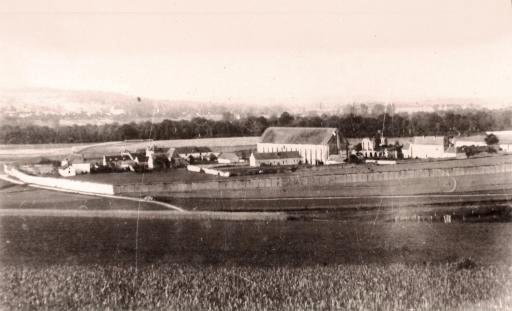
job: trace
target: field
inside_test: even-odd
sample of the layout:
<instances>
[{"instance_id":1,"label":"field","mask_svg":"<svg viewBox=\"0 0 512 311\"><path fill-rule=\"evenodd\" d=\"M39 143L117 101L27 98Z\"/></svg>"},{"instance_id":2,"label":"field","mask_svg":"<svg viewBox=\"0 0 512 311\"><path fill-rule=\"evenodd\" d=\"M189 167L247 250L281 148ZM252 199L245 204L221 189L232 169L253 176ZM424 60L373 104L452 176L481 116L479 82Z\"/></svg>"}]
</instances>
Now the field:
<instances>
[{"instance_id":1,"label":"field","mask_svg":"<svg viewBox=\"0 0 512 311\"><path fill-rule=\"evenodd\" d=\"M98 143L60 144L9 145L0 145L0 161L34 162L42 158L48 158L58 160L68 157L72 154L77 155L82 155L87 158L100 158L106 154L118 154L126 149L134 151L136 149L147 147L150 142L135 142L113 141L114 142ZM175 147L188 146L207 146L216 152L224 152L254 148L260 137L231 137L229 138L214 138L192 139L169 140L155 141L153 143L159 146Z\"/></svg>"},{"instance_id":2,"label":"field","mask_svg":"<svg viewBox=\"0 0 512 311\"><path fill-rule=\"evenodd\" d=\"M59 192L17 185L8 184L6 181L0 181L0 209L48 209L89 210L135 210L139 209L146 210L157 210L162 209L155 205L151 204L105 198L96 197L77 194Z\"/></svg>"},{"instance_id":3,"label":"field","mask_svg":"<svg viewBox=\"0 0 512 311\"><path fill-rule=\"evenodd\" d=\"M180 265L169 264L156 266L147 266L137 270L133 267L119 266L78 266L68 265L39 268L28 267L22 269L9 266L0 268L0 274L6 282L0 285L0 305L9 309L75 309L210 310L457 310L508 310L512 303L511 278L512 274L509 270L492 267L477 267L469 270L459 269L457 264L431 265L406 265L396 264L384 267L376 265L350 265L303 267L280 267L264 268Z\"/></svg>"},{"instance_id":4,"label":"field","mask_svg":"<svg viewBox=\"0 0 512 311\"><path fill-rule=\"evenodd\" d=\"M162 140L151 142L114 142L97 144L79 148L75 148L75 151L87 157L100 157L106 154L118 154L125 150L135 151L137 149L145 148L150 144L154 144L158 146L165 147L201 146L206 146L211 148L215 151L220 152L232 151L241 149L254 148L260 137L229 137L227 138L212 138L190 139L166 140Z\"/></svg>"},{"instance_id":5,"label":"field","mask_svg":"<svg viewBox=\"0 0 512 311\"><path fill-rule=\"evenodd\" d=\"M55 309L85 308L195 309L233 310L238 309L302 310L311 309L379 309L383 310L410 309L420 310L443 309L507 309L512 301L512 246L509 242L512 237L512 226L506 223L454 224L413 224L327 221L249 222L140 219L118 219L38 217L1 217L0 262L1 266L0 305L7 309L22 309L36 307Z\"/></svg>"},{"instance_id":6,"label":"field","mask_svg":"<svg viewBox=\"0 0 512 311\"><path fill-rule=\"evenodd\" d=\"M273 310L490 310L510 310L512 303L512 208L508 202L489 196L486 205L479 201L454 201L453 205L427 205L418 197L410 198L412 205L391 204L391 208L381 208L382 202L377 200L373 206L362 206L352 197L354 208L345 208L348 201L335 198L257 200L240 200L201 198L164 198L190 210L287 210L288 221L276 220L163 219L139 216L139 212L156 208L148 204L57 192L11 185L0 180L0 208L28 211L52 211L51 215L0 216L0 309L74 309ZM191 173L183 169L141 175L130 173L87 175L76 178L117 183L213 180L221 177ZM439 215L450 213L455 223L427 222L391 222L394 215L409 216L423 213ZM348 165L298 170L297 174L323 175L338 171L391 169ZM510 157L475 158L464 163L472 165L509 161ZM92 213L125 209L134 217L99 217ZM92 214L82 217L64 217L59 211L90 210ZM439 167L452 166L459 160L435 162Z\"/></svg>"}]
</instances>

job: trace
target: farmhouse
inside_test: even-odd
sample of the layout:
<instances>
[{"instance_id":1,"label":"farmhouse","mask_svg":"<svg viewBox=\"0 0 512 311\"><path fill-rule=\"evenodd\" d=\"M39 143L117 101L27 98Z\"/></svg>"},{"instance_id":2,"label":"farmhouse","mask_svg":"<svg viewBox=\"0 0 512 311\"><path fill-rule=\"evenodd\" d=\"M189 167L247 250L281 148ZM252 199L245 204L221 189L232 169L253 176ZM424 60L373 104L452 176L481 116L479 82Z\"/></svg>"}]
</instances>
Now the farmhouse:
<instances>
[{"instance_id":1,"label":"farmhouse","mask_svg":"<svg viewBox=\"0 0 512 311\"><path fill-rule=\"evenodd\" d=\"M261 153L256 152L251 154L250 159L250 166L255 167L263 166L268 165L268 166L289 165L295 165L299 164L302 159L301 155L296 151L287 151L283 152Z\"/></svg>"},{"instance_id":2,"label":"farmhouse","mask_svg":"<svg viewBox=\"0 0 512 311\"><path fill-rule=\"evenodd\" d=\"M127 155L105 155L103 156L102 165L104 166L108 166L123 169L129 168L129 166L133 165L134 161Z\"/></svg>"},{"instance_id":3,"label":"farmhouse","mask_svg":"<svg viewBox=\"0 0 512 311\"><path fill-rule=\"evenodd\" d=\"M409 146L408 154L410 154L411 158L448 158L456 156L453 152L445 152L445 137L441 136L415 136L412 142Z\"/></svg>"},{"instance_id":4,"label":"farmhouse","mask_svg":"<svg viewBox=\"0 0 512 311\"><path fill-rule=\"evenodd\" d=\"M375 139L363 138L361 142L361 152L365 158L378 158L397 159L402 150L402 146L396 145L388 145L387 140L382 135L379 144L376 143Z\"/></svg>"},{"instance_id":5,"label":"farmhouse","mask_svg":"<svg viewBox=\"0 0 512 311\"><path fill-rule=\"evenodd\" d=\"M264 132L257 146L257 153L281 153L291 151L297 151L300 155L302 163L315 164L313 165L326 163L330 154L337 154L344 153L345 157L348 144L343 138L343 142L339 137L337 128L318 128L296 127L269 127Z\"/></svg>"},{"instance_id":6,"label":"farmhouse","mask_svg":"<svg viewBox=\"0 0 512 311\"><path fill-rule=\"evenodd\" d=\"M145 167L149 169L153 169L154 167L154 158L152 155L147 157L146 152L141 152L139 153L128 153L128 154L133 161L137 164L137 166Z\"/></svg>"},{"instance_id":7,"label":"farmhouse","mask_svg":"<svg viewBox=\"0 0 512 311\"><path fill-rule=\"evenodd\" d=\"M237 152L224 152L219 154L217 161L221 164L231 164L242 163L246 162L247 157L245 156L243 152Z\"/></svg>"},{"instance_id":8,"label":"farmhouse","mask_svg":"<svg viewBox=\"0 0 512 311\"><path fill-rule=\"evenodd\" d=\"M173 161L171 160L179 157L179 156L176 150L176 148L168 147L149 146L145 151L147 157L153 156L155 158L165 158L169 161Z\"/></svg>"},{"instance_id":9,"label":"farmhouse","mask_svg":"<svg viewBox=\"0 0 512 311\"><path fill-rule=\"evenodd\" d=\"M178 155L180 158L187 159L187 160L191 158L196 159L207 159L213 154L212 150L208 147L201 146L195 147L197 146L192 146L188 147L177 147L175 151Z\"/></svg>"},{"instance_id":10,"label":"farmhouse","mask_svg":"<svg viewBox=\"0 0 512 311\"><path fill-rule=\"evenodd\" d=\"M81 174L87 174L91 172L91 164L89 163L73 163L75 164L68 165L64 167L58 169L58 171L60 175L66 177L71 176L75 176Z\"/></svg>"}]
</instances>

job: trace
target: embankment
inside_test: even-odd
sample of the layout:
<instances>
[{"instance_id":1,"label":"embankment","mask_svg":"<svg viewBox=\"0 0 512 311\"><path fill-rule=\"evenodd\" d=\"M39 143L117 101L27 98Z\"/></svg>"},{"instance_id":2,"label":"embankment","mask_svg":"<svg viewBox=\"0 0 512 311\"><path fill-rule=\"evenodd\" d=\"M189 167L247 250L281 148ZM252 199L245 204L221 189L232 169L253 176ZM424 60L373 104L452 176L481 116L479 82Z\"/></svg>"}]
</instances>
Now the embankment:
<instances>
[{"instance_id":1,"label":"embankment","mask_svg":"<svg viewBox=\"0 0 512 311\"><path fill-rule=\"evenodd\" d=\"M157 195L165 195L179 197L240 198L279 197L330 196L364 196L387 195L404 195L438 193L456 193L478 191L501 191L507 189L512 189L512 159L503 162L490 165L443 167L439 168L432 168L420 167L416 169L409 167L403 170L392 168L388 171L384 171L342 174L334 170L323 174L300 174L294 173L270 176L260 176L189 182L182 182L114 185L114 192L120 194L141 193Z\"/></svg>"}]
</instances>

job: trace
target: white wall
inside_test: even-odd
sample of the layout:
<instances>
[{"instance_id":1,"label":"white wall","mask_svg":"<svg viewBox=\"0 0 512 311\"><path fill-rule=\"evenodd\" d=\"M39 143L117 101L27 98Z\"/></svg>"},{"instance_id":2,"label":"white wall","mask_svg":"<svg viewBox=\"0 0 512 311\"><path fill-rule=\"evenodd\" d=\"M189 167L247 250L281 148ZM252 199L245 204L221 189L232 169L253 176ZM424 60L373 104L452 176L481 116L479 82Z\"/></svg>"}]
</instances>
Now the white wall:
<instances>
[{"instance_id":1,"label":"white wall","mask_svg":"<svg viewBox=\"0 0 512 311\"><path fill-rule=\"evenodd\" d=\"M444 146L442 145L428 145L416 144L412 144L410 145L411 149L411 157L414 158L442 158L446 157L444 153Z\"/></svg>"},{"instance_id":2,"label":"white wall","mask_svg":"<svg viewBox=\"0 0 512 311\"><path fill-rule=\"evenodd\" d=\"M114 188L112 184L107 184L74 180L65 179L59 178L47 177L33 176L25 174L19 171L15 167L10 168L4 167L5 172L9 175L14 177L26 183L55 188L80 192L87 192L101 194L114 194Z\"/></svg>"},{"instance_id":3,"label":"white wall","mask_svg":"<svg viewBox=\"0 0 512 311\"><path fill-rule=\"evenodd\" d=\"M425 159L430 158L451 158L456 157L456 153L452 152L453 153L445 152L444 146L440 145L430 145L414 144L410 144L410 158L421 158ZM407 157L405 152L403 157Z\"/></svg>"}]
</instances>

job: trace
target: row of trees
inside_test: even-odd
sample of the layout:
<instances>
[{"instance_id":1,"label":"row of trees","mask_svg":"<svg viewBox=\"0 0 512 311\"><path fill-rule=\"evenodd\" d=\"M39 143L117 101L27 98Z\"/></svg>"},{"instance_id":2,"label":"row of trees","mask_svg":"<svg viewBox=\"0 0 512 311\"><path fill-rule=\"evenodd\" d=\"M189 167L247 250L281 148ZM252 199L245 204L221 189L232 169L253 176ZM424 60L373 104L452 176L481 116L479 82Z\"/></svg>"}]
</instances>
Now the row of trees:
<instances>
[{"instance_id":1,"label":"row of trees","mask_svg":"<svg viewBox=\"0 0 512 311\"><path fill-rule=\"evenodd\" d=\"M311 116L296 116L285 112L280 115L267 118L263 116L251 116L240 119L235 119L227 117L220 121L216 121L200 118L177 121L165 120L158 123L144 122L138 123L74 126L61 126L53 128L44 126L28 126L24 127L7 125L0 126L0 143L5 144L69 143L101 142L131 139L181 139L214 137L259 136L268 126L317 127L331 127L338 128L345 137L370 137L380 130L388 137L403 137L421 135L468 135L490 130L500 130L512 128L512 109L506 110L469 110L436 112L398 113L391 114L383 113L377 116L365 116L354 114Z\"/></svg>"}]
</instances>

